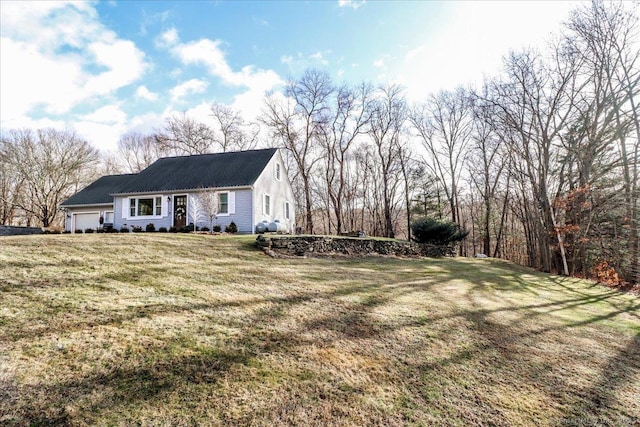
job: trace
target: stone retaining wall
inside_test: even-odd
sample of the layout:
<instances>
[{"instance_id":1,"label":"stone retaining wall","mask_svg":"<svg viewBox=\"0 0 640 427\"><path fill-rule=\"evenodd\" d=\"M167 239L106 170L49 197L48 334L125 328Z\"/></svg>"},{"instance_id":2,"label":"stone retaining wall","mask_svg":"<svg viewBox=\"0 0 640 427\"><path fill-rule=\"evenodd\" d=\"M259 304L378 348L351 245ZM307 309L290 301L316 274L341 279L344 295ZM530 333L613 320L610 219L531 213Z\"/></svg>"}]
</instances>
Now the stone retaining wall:
<instances>
[{"instance_id":1,"label":"stone retaining wall","mask_svg":"<svg viewBox=\"0 0 640 427\"><path fill-rule=\"evenodd\" d=\"M383 255L388 255L408 257L431 257L454 256L453 247L439 246L392 240L384 240L365 238L354 238L331 236L287 236L262 234L257 237L256 245L260 247L268 254L275 257L302 256L331 256L335 255L352 256Z\"/></svg>"},{"instance_id":2,"label":"stone retaining wall","mask_svg":"<svg viewBox=\"0 0 640 427\"><path fill-rule=\"evenodd\" d=\"M0 225L0 236L26 235L37 234L42 234L43 230L38 227L26 227L10 226Z\"/></svg>"}]
</instances>

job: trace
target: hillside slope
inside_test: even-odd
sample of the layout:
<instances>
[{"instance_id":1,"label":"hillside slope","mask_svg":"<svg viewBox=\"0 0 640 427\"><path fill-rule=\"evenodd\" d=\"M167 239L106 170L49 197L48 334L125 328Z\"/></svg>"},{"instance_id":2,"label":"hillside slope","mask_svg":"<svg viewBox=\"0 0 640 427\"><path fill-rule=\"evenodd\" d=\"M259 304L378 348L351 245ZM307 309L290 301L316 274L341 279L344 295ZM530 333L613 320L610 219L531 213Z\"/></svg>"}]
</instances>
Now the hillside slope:
<instances>
[{"instance_id":1,"label":"hillside slope","mask_svg":"<svg viewBox=\"0 0 640 427\"><path fill-rule=\"evenodd\" d=\"M640 299L583 281L545 275L498 260L369 258L365 259L271 259L254 248L252 236L234 237L142 233L125 235L71 235L8 237L0 239L0 425L132 425L489 425L632 425L640 420Z\"/></svg>"}]
</instances>

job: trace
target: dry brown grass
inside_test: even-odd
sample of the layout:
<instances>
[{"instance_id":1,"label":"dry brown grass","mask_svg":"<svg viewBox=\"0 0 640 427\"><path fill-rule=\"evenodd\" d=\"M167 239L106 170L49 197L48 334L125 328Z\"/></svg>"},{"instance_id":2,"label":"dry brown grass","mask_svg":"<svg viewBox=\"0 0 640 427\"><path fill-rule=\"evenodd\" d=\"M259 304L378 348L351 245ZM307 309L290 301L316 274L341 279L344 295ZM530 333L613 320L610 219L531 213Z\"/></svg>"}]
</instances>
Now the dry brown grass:
<instances>
[{"instance_id":1,"label":"dry brown grass","mask_svg":"<svg viewBox=\"0 0 640 427\"><path fill-rule=\"evenodd\" d=\"M634 425L640 418L640 299L583 281L549 276L494 260L404 260L391 258L275 260L252 248L253 238L145 233L126 235L76 235L0 238L0 425L266 425L354 426L377 425L478 425L511 426Z\"/></svg>"}]
</instances>

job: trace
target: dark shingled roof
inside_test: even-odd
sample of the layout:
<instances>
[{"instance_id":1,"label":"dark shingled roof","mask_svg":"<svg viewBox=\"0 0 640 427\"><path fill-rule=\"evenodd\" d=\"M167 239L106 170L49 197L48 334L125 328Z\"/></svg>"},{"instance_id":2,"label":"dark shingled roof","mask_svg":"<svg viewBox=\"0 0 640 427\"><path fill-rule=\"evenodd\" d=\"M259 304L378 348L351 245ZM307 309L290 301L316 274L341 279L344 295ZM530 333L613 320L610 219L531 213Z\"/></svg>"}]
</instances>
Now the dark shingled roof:
<instances>
[{"instance_id":1,"label":"dark shingled roof","mask_svg":"<svg viewBox=\"0 0 640 427\"><path fill-rule=\"evenodd\" d=\"M135 174L125 174L121 175L117 175L103 176L72 196L61 204L62 207L66 206L85 205L113 204L113 198L112 194L117 191L124 184L135 176Z\"/></svg>"},{"instance_id":2,"label":"dark shingled roof","mask_svg":"<svg viewBox=\"0 0 640 427\"><path fill-rule=\"evenodd\" d=\"M269 149L175 157L161 158L122 185L114 194L158 192L204 188L248 186L253 185L277 150L275 147Z\"/></svg>"}]
</instances>

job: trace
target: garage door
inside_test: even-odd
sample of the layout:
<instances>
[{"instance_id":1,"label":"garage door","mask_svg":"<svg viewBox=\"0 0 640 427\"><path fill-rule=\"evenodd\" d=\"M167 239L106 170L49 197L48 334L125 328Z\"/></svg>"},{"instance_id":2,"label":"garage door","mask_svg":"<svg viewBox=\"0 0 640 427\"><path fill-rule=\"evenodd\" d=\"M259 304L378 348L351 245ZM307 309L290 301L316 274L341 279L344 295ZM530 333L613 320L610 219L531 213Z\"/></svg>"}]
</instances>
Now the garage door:
<instances>
[{"instance_id":1,"label":"garage door","mask_svg":"<svg viewBox=\"0 0 640 427\"><path fill-rule=\"evenodd\" d=\"M84 230L88 228L95 229L99 228L99 213L85 213L81 214L75 214L75 230Z\"/></svg>"}]
</instances>

